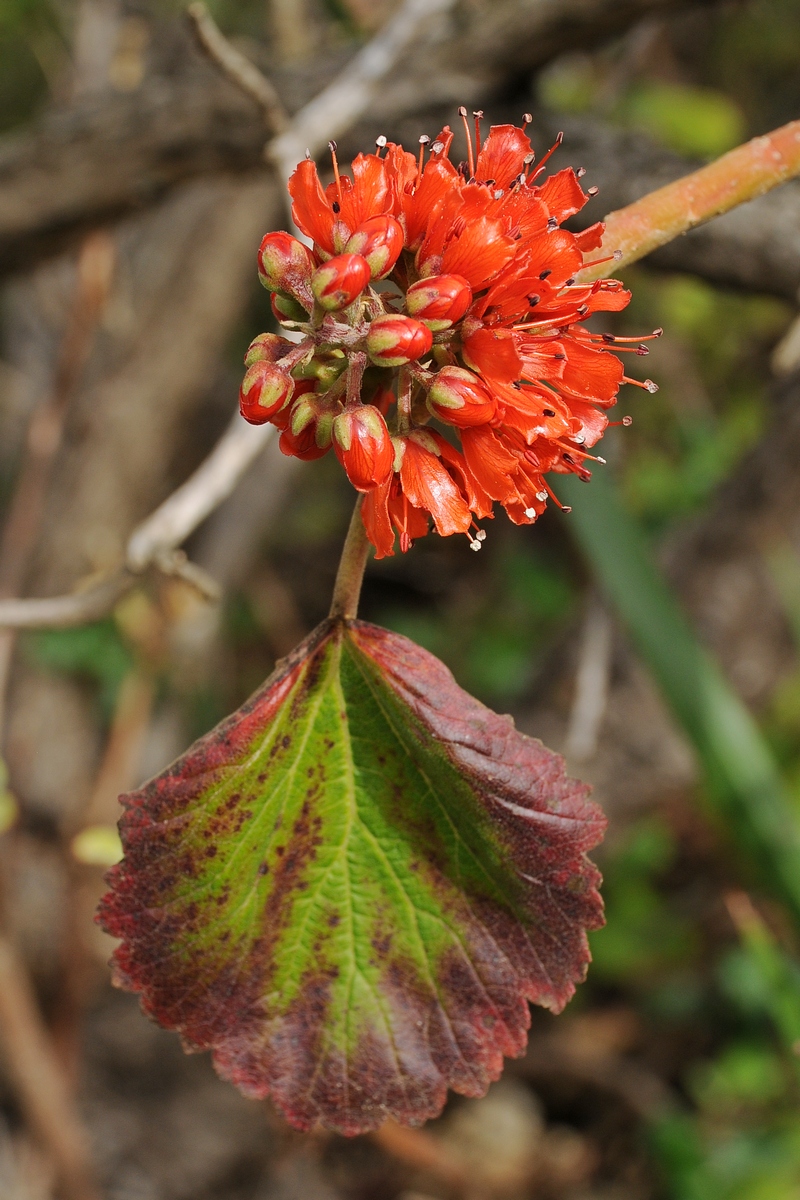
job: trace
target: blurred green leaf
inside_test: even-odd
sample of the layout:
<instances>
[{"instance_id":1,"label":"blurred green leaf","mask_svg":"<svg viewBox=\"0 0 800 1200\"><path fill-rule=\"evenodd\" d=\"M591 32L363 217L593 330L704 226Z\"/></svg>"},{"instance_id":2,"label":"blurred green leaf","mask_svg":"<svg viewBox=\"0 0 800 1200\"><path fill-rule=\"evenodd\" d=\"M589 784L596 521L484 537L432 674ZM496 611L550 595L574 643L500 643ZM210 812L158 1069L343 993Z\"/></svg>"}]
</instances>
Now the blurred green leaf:
<instances>
[{"instance_id":1,"label":"blurred green leaf","mask_svg":"<svg viewBox=\"0 0 800 1200\"><path fill-rule=\"evenodd\" d=\"M596 472L588 487L572 476L558 477L558 492L571 507L570 526L673 712L690 739L706 773L710 798L747 854L759 861L765 875L800 916L800 828L790 796L761 732L708 653L698 643L676 601L656 569L642 531L622 505L608 472Z\"/></svg>"},{"instance_id":2,"label":"blurred green leaf","mask_svg":"<svg viewBox=\"0 0 800 1200\"><path fill-rule=\"evenodd\" d=\"M37 665L58 673L74 675L88 679L99 686L101 703L105 711L110 711L120 684L133 665L133 658L113 620L109 619L74 629L42 631L28 636L26 646L30 659Z\"/></svg>"},{"instance_id":3,"label":"blurred green leaf","mask_svg":"<svg viewBox=\"0 0 800 1200\"><path fill-rule=\"evenodd\" d=\"M655 80L638 82L626 94L619 106L617 116L627 124L645 131L672 149L688 155L713 158L736 146L746 138L746 128L743 114L735 102L723 92L713 89Z\"/></svg>"}]
</instances>

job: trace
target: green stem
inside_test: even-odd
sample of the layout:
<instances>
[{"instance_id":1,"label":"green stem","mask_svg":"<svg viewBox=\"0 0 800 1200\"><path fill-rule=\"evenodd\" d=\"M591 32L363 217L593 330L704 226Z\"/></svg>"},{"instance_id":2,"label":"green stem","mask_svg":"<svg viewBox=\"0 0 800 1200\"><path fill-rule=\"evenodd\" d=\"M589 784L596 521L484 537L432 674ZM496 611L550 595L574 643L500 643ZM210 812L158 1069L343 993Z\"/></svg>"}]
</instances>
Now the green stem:
<instances>
[{"instance_id":1,"label":"green stem","mask_svg":"<svg viewBox=\"0 0 800 1200\"><path fill-rule=\"evenodd\" d=\"M332 620L350 620L356 617L363 578L370 546L362 520L361 511L364 496L359 495L355 505L343 548L337 572L329 615Z\"/></svg>"}]
</instances>

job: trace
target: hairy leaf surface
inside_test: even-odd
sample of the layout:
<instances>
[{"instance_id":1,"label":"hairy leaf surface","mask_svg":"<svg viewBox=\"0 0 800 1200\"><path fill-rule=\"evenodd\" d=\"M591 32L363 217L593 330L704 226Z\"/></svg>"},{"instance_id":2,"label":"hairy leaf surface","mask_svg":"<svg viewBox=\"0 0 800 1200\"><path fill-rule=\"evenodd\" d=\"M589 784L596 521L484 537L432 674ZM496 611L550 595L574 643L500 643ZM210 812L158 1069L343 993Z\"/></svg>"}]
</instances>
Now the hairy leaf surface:
<instances>
[{"instance_id":1,"label":"hairy leaf surface","mask_svg":"<svg viewBox=\"0 0 800 1200\"><path fill-rule=\"evenodd\" d=\"M405 638L360 621L321 625L238 712L208 734L162 775L122 800L127 810L120 825L126 857L109 875L112 890L101 905L103 926L123 942L114 955L118 982L142 994L143 1007L162 1025L180 1031L187 1049L213 1049L216 1068L251 1097L271 1096L294 1125L305 1130L318 1122L349 1135L375 1128L388 1116L416 1124L440 1112L448 1089L479 1096L500 1073L503 1057L524 1051L531 1000L559 1012L584 974L589 957L585 931L603 923L597 871L584 855L601 838L605 820L583 785L567 779L560 758L464 693L441 662Z\"/></svg>"}]
</instances>

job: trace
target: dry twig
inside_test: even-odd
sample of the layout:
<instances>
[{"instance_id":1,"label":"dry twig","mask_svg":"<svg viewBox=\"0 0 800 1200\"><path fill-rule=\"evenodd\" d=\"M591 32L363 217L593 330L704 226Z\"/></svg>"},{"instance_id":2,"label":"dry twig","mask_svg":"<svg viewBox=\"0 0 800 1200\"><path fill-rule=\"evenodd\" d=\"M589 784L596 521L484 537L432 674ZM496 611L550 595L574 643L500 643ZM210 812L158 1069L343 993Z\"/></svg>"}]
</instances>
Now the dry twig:
<instances>
[{"instance_id":1,"label":"dry twig","mask_svg":"<svg viewBox=\"0 0 800 1200\"><path fill-rule=\"evenodd\" d=\"M282 133L289 126L289 116L274 86L250 60L232 45L219 29L203 2L195 0L186 9L198 41L202 48L209 56L238 87L255 101L262 110L268 128L275 134Z\"/></svg>"},{"instance_id":2,"label":"dry twig","mask_svg":"<svg viewBox=\"0 0 800 1200\"><path fill-rule=\"evenodd\" d=\"M71 1097L48 1033L44 1025L24 966L12 944L0 934L0 1022L6 1060L24 1110L32 1128L46 1147L58 1171L66 1200L98 1200L98 1194L92 1182L89 1156L84 1132L76 1116Z\"/></svg>"}]
</instances>

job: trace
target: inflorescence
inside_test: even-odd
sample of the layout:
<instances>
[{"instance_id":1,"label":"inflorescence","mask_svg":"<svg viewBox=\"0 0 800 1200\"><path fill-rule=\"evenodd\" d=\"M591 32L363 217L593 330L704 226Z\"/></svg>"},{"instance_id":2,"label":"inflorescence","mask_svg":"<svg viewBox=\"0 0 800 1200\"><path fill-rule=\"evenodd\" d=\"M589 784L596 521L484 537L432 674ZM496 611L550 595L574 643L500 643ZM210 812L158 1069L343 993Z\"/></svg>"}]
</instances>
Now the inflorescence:
<instances>
[{"instance_id":1,"label":"inflorescence","mask_svg":"<svg viewBox=\"0 0 800 1200\"><path fill-rule=\"evenodd\" d=\"M544 476L550 472L572 473L588 480L592 448L609 424L606 414L625 381L655 392L656 384L628 379L617 352L647 353L642 341L588 331L583 323L595 312L623 310L631 297L618 280L577 281L587 254L601 246L604 226L599 222L575 235L561 224L583 207L595 189L584 192L572 167L541 179L550 151L536 168L525 126L495 125L482 143L477 113L474 146L467 126L468 160L456 167L448 157L454 134L446 127L435 141L422 137L417 156L381 137L374 154L360 155L352 162L352 179L340 172L332 143L334 181L323 190L313 161L301 162L289 181L294 220L313 248L284 232L266 234L259 251L259 273L279 323L303 335L297 344L265 332L249 347L240 398L241 414L251 423L271 422L281 430L280 450L310 460L334 450L354 487L365 494L362 519L378 558L393 554L397 533L403 552L433 524L439 534L465 533L476 550L486 535L475 522L490 517L497 501L517 524L532 523L555 497Z\"/></svg>"}]
</instances>

